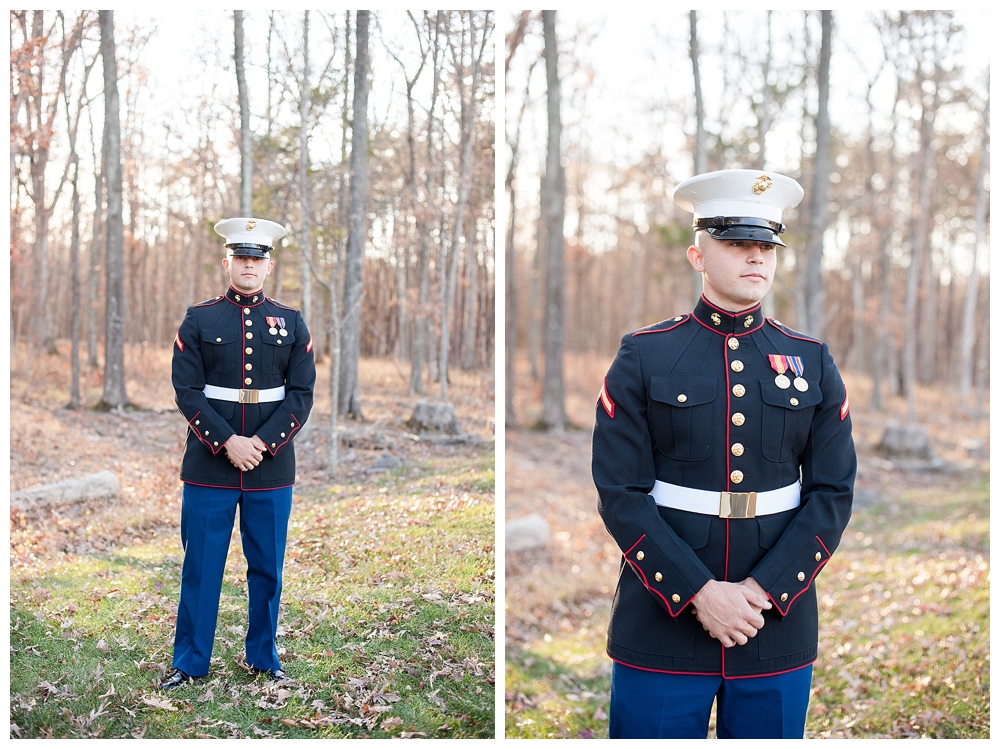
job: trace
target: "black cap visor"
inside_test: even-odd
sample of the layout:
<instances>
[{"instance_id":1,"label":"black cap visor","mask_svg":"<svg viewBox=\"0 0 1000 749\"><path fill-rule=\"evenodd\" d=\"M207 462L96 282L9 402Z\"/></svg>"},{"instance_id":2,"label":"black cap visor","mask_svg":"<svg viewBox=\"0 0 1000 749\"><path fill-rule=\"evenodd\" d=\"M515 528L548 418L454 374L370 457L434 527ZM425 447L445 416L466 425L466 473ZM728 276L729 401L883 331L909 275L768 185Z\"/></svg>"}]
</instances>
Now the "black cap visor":
<instances>
[{"instance_id":1,"label":"black cap visor","mask_svg":"<svg viewBox=\"0 0 1000 749\"><path fill-rule=\"evenodd\" d=\"M785 246L778 236L784 229L784 224L754 217L711 217L709 218L699 218L694 221L694 229L707 231L713 238L724 241L745 240L770 243Z\"/></svg>"},{"instance_id":2,"label":"black cap visor","mask_svg":"<svg viewBox=\"0 0 1000 749\"><path fill-rule=\"evenodd\" d=\"M261 245L246 243L234 243L226 245L227 249L231 251L233 256L267 258L272 248L265 245Z\"/></svg>"},{"instance_id":3,"label":"black cap visor","mask_svg":"<svg viewBox=\"0 0 1000 749\"><path fill-rule=\"evenodd\" d=\"M770 243L784 247L785 245L772 230L760 227L739 226L741 227L715 228L709 228L705 230L714 238L721 241L732 241L739 240Z\"/></svg>"}]
</instances>

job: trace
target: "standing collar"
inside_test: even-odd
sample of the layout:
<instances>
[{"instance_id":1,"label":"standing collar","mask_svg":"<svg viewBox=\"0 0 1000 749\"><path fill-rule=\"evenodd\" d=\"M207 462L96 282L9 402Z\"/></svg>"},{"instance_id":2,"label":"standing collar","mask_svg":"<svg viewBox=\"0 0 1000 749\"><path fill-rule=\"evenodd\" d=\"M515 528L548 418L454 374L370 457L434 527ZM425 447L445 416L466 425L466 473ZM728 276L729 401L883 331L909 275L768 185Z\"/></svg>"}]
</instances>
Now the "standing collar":
<instances>
[{"instance_id":1,"label":"standing collar","mask_svg":"<svg viewBox=\"0 0 1000 749\"><path fill-rule=\"evenodd\" d=\"M712 304L702 295L693 312L693 316L703 325L711 330L724 335L740 335L748 333L760 328L764 321L764 316L759 302L754 306L737 313L728 312Z\"/></svg>"},{"instance_id":2,"label":"standing collar","mask_svg":"<svg viewBox=\"0 0 1000 749\"><path fill-rule=\"evenodd\" d=\"M263 289L249 294L237 290L230 286L225 295L228 300L233 303L244 306L255 306L264 302L265 297Z\"/></svg>"}]
</instances>

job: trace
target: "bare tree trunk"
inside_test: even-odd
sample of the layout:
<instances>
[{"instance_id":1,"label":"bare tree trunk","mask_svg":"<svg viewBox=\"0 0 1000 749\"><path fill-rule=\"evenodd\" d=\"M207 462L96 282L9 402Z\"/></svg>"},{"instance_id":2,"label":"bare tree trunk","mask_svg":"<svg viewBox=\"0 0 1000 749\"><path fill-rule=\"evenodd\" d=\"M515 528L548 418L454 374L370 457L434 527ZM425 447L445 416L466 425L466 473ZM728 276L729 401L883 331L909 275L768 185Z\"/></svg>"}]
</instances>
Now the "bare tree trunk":
<instances>
[{"instance_id":1,"label":"bare tree trunk","mask_svg":"<svg viewBox=\"0 0 1000 749\"><path fill-rule=\"evenodd\" d=\"M81 319L80 300L80 271L79 267L80 233L80 203L78 185L79 160L74 148L71 144L73 173L71 185L72 189L72 236L70 252L71 278L71 376L70 397L68 408L75 410L81 408L80 379L80 359L79 355Z\"/></svg>"},{"instance_id":2,"label":"bare tree trunk","mask_svg":"<svg viewBox=\"0 0 1000 749\"><path fill-rule=\"evenodd\" d=\"M456 56L456 65L460 71L457 77L461 104L461 117L462 123L458 194L456 205L444 306L442 311L439 368L440 395L443 402L448 400L447 388L450 344L450 328L461 242L463 236L465 215L470 195L474 157L475 126L478 90L481 80L481 60L489 35L485 27L477 49L477 38L474 17L472 11L468 12L471 79L467 98L464 89L464 67L461 50Z\"/></svg>"},{"instance_id":3,"label":"bare tree trunk","mask_svg":"<svg viewBox=\"0 0 1000 749\"><path fill-rule=\"evenodd\" d=\"M546 217L548 213L548 196L545 189L545 175L543 174L539 184L539 216L536 226L535 246L532 261L529 295L529 300L540 300L542 296L542 285L545 273L546 241ZM537 304L528 304L528 352L531 381L538 383L540 377L539 361L541 354L543 336L542 325L542 316Z\"/></svg>"},{"instance_id":4,"label":"bare tree trunk","mask_svg":"<svg viewBox=\"0 0 1000 749\"><path fill-rule=\"evenodd\" d=\"M907 279L904 317L903 382L907 402L908 418L911 423L916 421L915 393L917 377L917 342L919 315L919 284L924 261L927 253L931 204L931 190L934 180L934 150L932 142L936 114L939 103L939 88L940 68L939 61L935 61L935 78L930 103L926 102L925 95L921 94L922 108L920 136L919 166L915 175L918 185L913 193L919 196L918 201L913 207L910 236L911 242L911 256Z\"/></svg>"},{"instance_id":5,"label":"bare tree trunk","mask_svg":"<svg viewBox=\"0 0 1000 749\"><path fill-rule=\"evenodd\" d=\"M963 307L960 339L957 354L957 368L959 375L958 395L960 403L967 403L973 380L973 345L975 340L976 322L976 311L979 293L979 247L984 231L988 194L986 186L989 162L990 126L990 98L987 92L987 99L984 107L983 118L982 144L979 150L981 157L977 177L976 188L977 192L974 213L974 226L973 267L966 285L966 294Z\"/></svg>"},{"instance_id":6,"label":"bare tree trunk","mask_svg":"<svg viewBox=\"0 0 1000 749\"><path fill-rule=\"evenodd\" d=\"M106 269L106 321L104 387L101 406L108 409L122 407L128 404L125 382L124 357L124 243L122 217L122 168L120 148L120 118L113 20L114 11L100 11L101 43L104 71L105 117L105 157L108 197Z\"/></svg>"},{"instance_id":7,"label":"bare tree trunk","mask_svg":"<svg viewBox=\"0 0 1000 749\"><path fill-rule=\"evenodd\" d=\"M416 228L419 240L419 279L418 308L414 326L414 337L411 358L410 396L425 393L424 372L425 361L428 357L430 281L429 254L430 250L429 221L432 202L434 163L433 153L434 149L433 142L436 103L440 85L442 60L440 38L444 17L444 11L438 11L435 17L433 37L432 56L433 79L427 129L427 161L425 183L425 205L417 213Z\"/></svg>"},{"instance_id":8,"label":"bare tree trunk","mask_svg":"<svg viewBox=\"0 0 1000 749\"><path fill-rule=\"evenodd\" d=\"M700 74L700 48L697 31L697 11L691 9L689 13L690 29L690 56L692 64L695 98L695 116L696 122L694 160L694 175L703 174L707 169L707 158L705 144L705 113ZM698 303L701 293L702 275L692 268L691 272L693 296L692 303L692 308Z\"/></svg>"},{"instance_id":9,"label":"bare tree trunk","mask_svg":"<svg viewBox=\"0 0 1000 749\"><path fill-rule=\"evenodd\" d=\"M543 380L541 425L561 432L567 423L564 401L563 366L564 254L564 225L565 179L561 164L561 109L557 41L555 23L555 11L543 11L544 51L547 75L548 139L544 190L548 197L547 211L545 215L546 233L545 353L545 371Z\"/></svg>"},{"instance_id":10,"label":"bare tree trunk","mask_svg":"<svg viewBox=\"0 0 1000 749\"><path fill-rule=\"evenodd\" d=\"M305 10L303 16L303 68L299 100L300 136L299 182L301 210L301 227L300 248L302 253L301 260L301 304L303 318L307 326L312 325L312 294L310 261L312 256L311 249L309 206L308 171L309 155L308 146L309 130L308 123L310 104L309 59L309 11Z\"/></svg>"},{"instance_id":11,"label":"bare tree trunk","mask_svg":"<svg viewBox=\"0 0 1000 749\"><path fill-rule=\"evenodd\" d=\"M234 28L235 48L234 53L238 90L241 126L240 150L241 158L241 173L240 216L252 217L252 140L250 128L250 112L244 66L244 43L243 10L234 10Z\"/></svg>"},{"instance_id":12,"label":"bare tree trunk","mask_svg":"<svg viewBox=\"0 0 1000 749\"><path fill-rule=\"evenodd\" d=\"M462 367L467 370L475 368L477 307L479 294L478 258L474 243L475 236L474 227L469 227L474 230L468 233L466 247L466 285L464 318L462 334Z\"/></svg>"},{"instance_id":13,"label":"bare tree trunk","mask_svg":"<svg viewBox=\"0 0 1000 749\"><path fill-rule=\"evenodd\" d=\"M832 28L832 12L824 9L821 13L822 25L822 36L819 68L817 77L818 89L818 105L816 121L816 150L810 204L810 226L805 275L806 332L817 338L823 337L825 297L822 272L823 245L829 210L827 196L830 167L830 147L829 88Z\"/></svg>"},{"instance_id":14,"label":"bare tree trunk","mask_svg":"<svg viewBox=\"0 0 1000 749\"><path fill-rule=\"evenodd\" d=\"M352 148L350 158L350 196L346 260L344 329L339 408L342 414L362 419L359 397L358 369L360 349L360 301L363 290L363 255L365 236L365 220L364 211L367 193L367 149L368 145L367 114L369 60L368 53L368 37L369 11L357 11L357 48L355 64L352 139Z\"/></svg>"}]
</instances>

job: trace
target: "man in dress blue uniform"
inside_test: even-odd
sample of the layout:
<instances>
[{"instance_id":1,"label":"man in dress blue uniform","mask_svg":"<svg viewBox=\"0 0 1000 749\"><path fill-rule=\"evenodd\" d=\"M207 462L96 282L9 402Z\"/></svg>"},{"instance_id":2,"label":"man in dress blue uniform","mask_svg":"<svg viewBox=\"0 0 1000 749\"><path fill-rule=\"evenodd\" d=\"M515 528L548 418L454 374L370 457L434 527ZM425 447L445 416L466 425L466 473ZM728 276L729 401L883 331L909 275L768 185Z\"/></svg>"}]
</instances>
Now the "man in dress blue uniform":
<instances>
[{"instance_id":1,"label":"man in dress blue uniform","mask_svg":"<svg viewBox=\"0 0 1000 749\"><path fill-rule=\"evenodd\" d=\"M783 211L798 205L804 193L796 181L778 174L746 170L729 170L695 176L676 187L674 202L694 214L695 239L686 256L703 278L703 295L693 311L626 335L600 391L593 442L593 472L603 521L624 554L610 622L607 648L612 664L610 737L706 738L713 700L717 702L717 733L720 738L802 738L818 637L815 579L837 547L850 517L856 464L846 389L826 345L763 315L760 302L773 282Z\"/></svg>"},{"instance_id":2,"label":"man in dress blue uniform","mask_svg":"<svg viewBox=\"0 0 1000 749\"><path fill-rule=\"evenodd\" d=\"M226 294L190 307L175 337L171 375L177 403L189 426L181 473L183 484L181 536L185 552L171 673L161 681L162 688L173 689L209 672L224 569L237 506L240 511L240 532L246 561L249 606L245 659L248 667L276 682L287 678L280 665L275 641L281 591L283 559L295 477L294 438L308 418L312 406L315 371L312 340L300 313L265 296L262 285L275 264L270 258L273 242L284 235L284 229L272 221L237 217L219 222L214 229L226 239L227 252L222 264L231 282Z\"/></svg>"}]
</instances>

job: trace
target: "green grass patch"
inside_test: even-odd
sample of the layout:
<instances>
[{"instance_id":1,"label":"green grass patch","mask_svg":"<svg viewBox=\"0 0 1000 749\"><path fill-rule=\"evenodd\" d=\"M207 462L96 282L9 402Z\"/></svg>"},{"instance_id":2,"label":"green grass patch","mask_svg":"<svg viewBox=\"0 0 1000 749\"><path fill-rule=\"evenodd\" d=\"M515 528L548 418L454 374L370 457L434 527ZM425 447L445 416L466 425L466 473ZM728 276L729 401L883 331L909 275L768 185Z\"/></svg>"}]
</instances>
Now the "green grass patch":
<instances>
[{"instance_id":1,"label":"green grass patch","mask_svg":"<svg viewBox=\"0 0 1000 749\"><path fill-rule=\"evenodd\" d=\"M821 633L805 736L836 738L988 738L990 717L989 536L989 477L961 477L917 490L901 490L872 505L856 508L839 549L818 580ZM610 663L604 654L604 631L596 627L573 632L548 632L507 650L505 732L511 738L606 737Z\"/></svg>"},{"instance_id":2,"label":"green grass patch","mask_svg":"<svg viewBox=\"0 0 1000 749\"><path fill-rule=\"evenodd\" d=\"M288 538L278 642L283 666L295 681L277 686L256 678L241 665L246 619L245 565L235 533L223 588L210 676L165 695L155 681L170 664L182 558L176 533L100 555L49 557L42 566L19 569L11 581L11 735L21 737L219 737L346 738L407 736L492 738L494 734L494 519L492 450L473 450L462 456L431 458L415 467L383 476L374 484L349 484L295 498Z\"/></svg>"}]
</instances>

